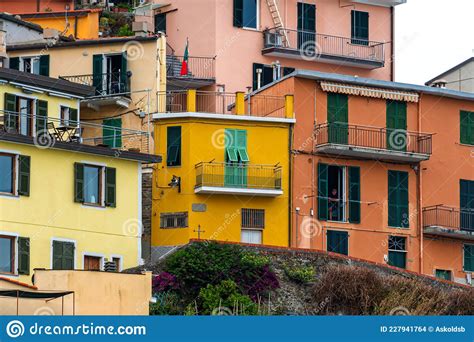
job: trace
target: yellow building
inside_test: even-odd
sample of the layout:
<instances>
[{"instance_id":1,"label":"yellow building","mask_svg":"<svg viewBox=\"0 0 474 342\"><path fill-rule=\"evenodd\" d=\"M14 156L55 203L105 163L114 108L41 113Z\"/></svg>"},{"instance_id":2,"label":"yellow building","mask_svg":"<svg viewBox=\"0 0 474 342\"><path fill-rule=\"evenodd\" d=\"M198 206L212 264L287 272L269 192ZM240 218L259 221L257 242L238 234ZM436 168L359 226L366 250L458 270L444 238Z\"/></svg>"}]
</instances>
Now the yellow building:
<instances>
[{"instance_id":1,"label":"yellow building","mask_svg":"<svg viewBox=\"0 0 474 342\"><path fill-rule=\"evenodd\" d=\"M113 127L106 127L82 121L79 102L94 92L94 88L43 76L34 75L10 69L0 68L0 270L0 275L24 282L29 282L34 268L59 269L102 269L106 261L115 263L118 269L133 267L141 262L141 164L159 162L159 157L123 149L112 149L102 144L102 137L85 137L84 133L110 129L114 136L119 134ZM120 134L147 136L146 132L122 131Z\"/></svg>"},{"instance_id":2,"label":"yellow building","mask_svg":"<svg viewBox=\"0 0 474 342\"><path fill-rule=\"evenodd\" d=\"M166 161L155 169L153 183L152 245L159 249L165 246L181 245L194 238L288 246L289 238L288 222L289 218L289 152L290 128L293 123L292 97L253 96L250 100L242 93L230 94L189 90L185 91L171 91L160 95L162 105L159 112L154 115L155 150L158 154L166 156Z\"/></svg>"},{"instance_id":3,"label":"yellow building","mask_svg":"<svg viewBox=\"0 0 474 342\"><path fill-rule=\"evenodd\" d=\"M25 13L19 14L22 20L34 23L41 26L43 28L54 29L60 32L64 36L71 36L77 39L97 39L99 36L99 20L101 9L83 9L81 10L73 10L65 12L45 12Z\"/></svg>"}]
</instances>

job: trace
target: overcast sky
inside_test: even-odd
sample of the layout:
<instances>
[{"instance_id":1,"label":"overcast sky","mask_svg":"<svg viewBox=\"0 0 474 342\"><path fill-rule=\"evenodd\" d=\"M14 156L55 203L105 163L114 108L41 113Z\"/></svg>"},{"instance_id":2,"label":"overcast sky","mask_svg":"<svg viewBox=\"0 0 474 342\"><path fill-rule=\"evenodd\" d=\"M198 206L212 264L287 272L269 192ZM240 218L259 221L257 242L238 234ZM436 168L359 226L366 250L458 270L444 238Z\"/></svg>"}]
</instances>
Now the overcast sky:
<instances>
[{"instance_id":1,"label":"overcast sky","mask_svg":"<svg viewBox=\"0 0 474 342\"><path fill-rule=\"evenodd\" d=\"M418 84L423 84L427 81L468 58L474 56L474 0L407 0L406 4L396 6L396 60L395 65L396 71L396 81Z\"/></svg>"}]
</instances>

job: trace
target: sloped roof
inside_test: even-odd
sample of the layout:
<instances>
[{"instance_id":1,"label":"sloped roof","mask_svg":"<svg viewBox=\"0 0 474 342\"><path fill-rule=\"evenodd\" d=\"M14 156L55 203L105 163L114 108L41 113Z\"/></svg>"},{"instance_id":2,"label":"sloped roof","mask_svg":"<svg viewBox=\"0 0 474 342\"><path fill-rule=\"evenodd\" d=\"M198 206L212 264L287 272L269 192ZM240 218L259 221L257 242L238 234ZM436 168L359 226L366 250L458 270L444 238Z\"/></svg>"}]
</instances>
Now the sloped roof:
<instances>
[{"instance_id":1,"label":"sloped roof","mask_svg":"<svg viewBox=\"0 0 474 342\"><path fill-rule=\"evenodd\" d=\"M466 60L460 63L444 72L433 78L425 83L425 85L428 85L437 80L441 79L447 75L461 68L471 62L474 62L474 57L471 57Z\"/></svg>"},{"instance_id":2,"label":"sloped roof","mask_svg":"<svg viewBox=\"0 0 474 342\"><path fill-rule=\"evenodd\" d=\"M15 16L9 14L5 12L0 12L0 19L1 19L12 22L19 25L23 26L41 33L43 33L43 28L39 25L29 22L19 19Z\"/></svg>"}]
</instances>

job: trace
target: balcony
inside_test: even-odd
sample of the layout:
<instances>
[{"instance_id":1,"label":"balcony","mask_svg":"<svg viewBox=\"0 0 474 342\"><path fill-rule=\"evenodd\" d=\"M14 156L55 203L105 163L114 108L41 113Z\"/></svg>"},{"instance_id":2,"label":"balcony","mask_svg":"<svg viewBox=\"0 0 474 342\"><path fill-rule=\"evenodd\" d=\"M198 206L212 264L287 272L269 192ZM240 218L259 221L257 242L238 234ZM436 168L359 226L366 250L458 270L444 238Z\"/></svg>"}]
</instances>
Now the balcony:
<instances>
[{"instance_id":1,"label":"balcony","mask_svg":"<svg viewBox=\"0 0 474 342\"><path fill-rule=\"evenodd\" d=\"M385 63L384 50L384 43L322 34L306 31L301 31L283 28L272 28L264 31L264 47L262 51L263 55L288 58L333 64L352 66L369 69L374 69L383 67Z\"/></svg>"},{"instance_id":2,"label":"balcony","mask_svg":"<svg viewBox=\"0 0 474 342\"><path fill-rule=\"evenodd\" d=\"M232 93L189 90L177 90L173 91L161 92L157 93L158 113L154 115L154 119L165 118L165 113L170 113L177 114L182 113L187 115L190 113L198 113L212 117L218 117L219 114L224 115L229 119L229 116L254 117L254 120L285 119L289 119L293 120L293 95L282 96L260 95L246 95L242 92Z\"/></svg>"},{"instance_id":3,"label":"balcony","mask_svg":"<svg viewBox=\"0 0 474 342\"><path fill-rule=\"evenodd\" d=\"M423 226L425 235L437 236L474 241L474 210L470 209L461 209L440 205L423 208Z\"/></svg>"},{"instance_id":4,"label":"balcony","mask_svg":"<svg viewBox=\"0 0 474 342\"><path fill-rule=\"evenodd\" d=\"M200 194L220 194L243 195L275 197L283 194L282 185L282 170L280 166L269 165L235 164L217 163L213 162L209 163L201 162L195 166L196 170L196 178L195 193Z\"/></svg>"},{"instance_id":5,"label":"balcony","mask_svg":"<svg viewBox=\"0 0 474 342\"><path fill-rule=\"evenodd\" d=\"M402 130L398 130L357 125L350 125L343 123L326 123L315 126L315 152L325 154L336 156L344 156L350 158L355 158L395 162L414 163L420 162L429 159L432 151L432 134L413 132Z\"/></svg>"},{"instance_id":6,"label":"balcony","mask_svg":"<svg viewBox=\"0 0 474 342\"><path fill-rule=\"evenodd\" d=\"M31 114L6 111L0 111L0 139L15 142L31 143L40 148L53 148L57 147L61 149L104 154L117 157L123 157L150 153L150 135L148 132L104 125L95 123L90 123L68 119L62 119L45 116L40 116Z\"/></svg>"},{"instance_id":7,"label":"balcony","mask_svg":"<svg viewBox=\"0 0 474 342\"><path fill-rule=\"evenodd\" d=\"M114 105L124 108L129 108L131 103L130 96L130 77L120 72L111 72L109 73L99 74L91 75L93 74L68 76L60 76L61 79L80 84L95 87L95 96L87 98L84 102L89 107L98 110L103 106Z\"/></svg>"},{"instance_id":8,"label":"balcony","mask_svg":"<svg viewBox=\"0 0 474 342\"><path fill-rule=\"evenodd\" d=\"M196 89L215 84L215 57L202 57L188 56L188 72L186 73L182 72L182 68L183 56L179 56L172 54L168 54L166 63L167 69L167 89Z\"/></svg>"}]
</instances>

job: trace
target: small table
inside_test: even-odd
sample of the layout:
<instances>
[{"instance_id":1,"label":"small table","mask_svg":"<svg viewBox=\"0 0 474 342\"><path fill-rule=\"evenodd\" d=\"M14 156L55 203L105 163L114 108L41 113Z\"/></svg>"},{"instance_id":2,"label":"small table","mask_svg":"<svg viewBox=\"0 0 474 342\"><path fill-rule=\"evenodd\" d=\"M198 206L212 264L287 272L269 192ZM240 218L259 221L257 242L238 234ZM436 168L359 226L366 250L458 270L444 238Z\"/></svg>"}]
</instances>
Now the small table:
<instances>
[{"instance_id":1,"label":"small table","mask_svg":"<svg viewBox=\"0 0 474 342\"><path fill-rule=\"evenodd\" d=\"M55 129L58 131L59 135L60 141L64 141L66 140L64 138L67 133L67 140L71 140L70 139L73 133L77 128L76 126L69 126L65 125L67 126L59 126Z\"/></svg>"}]
</instances>

